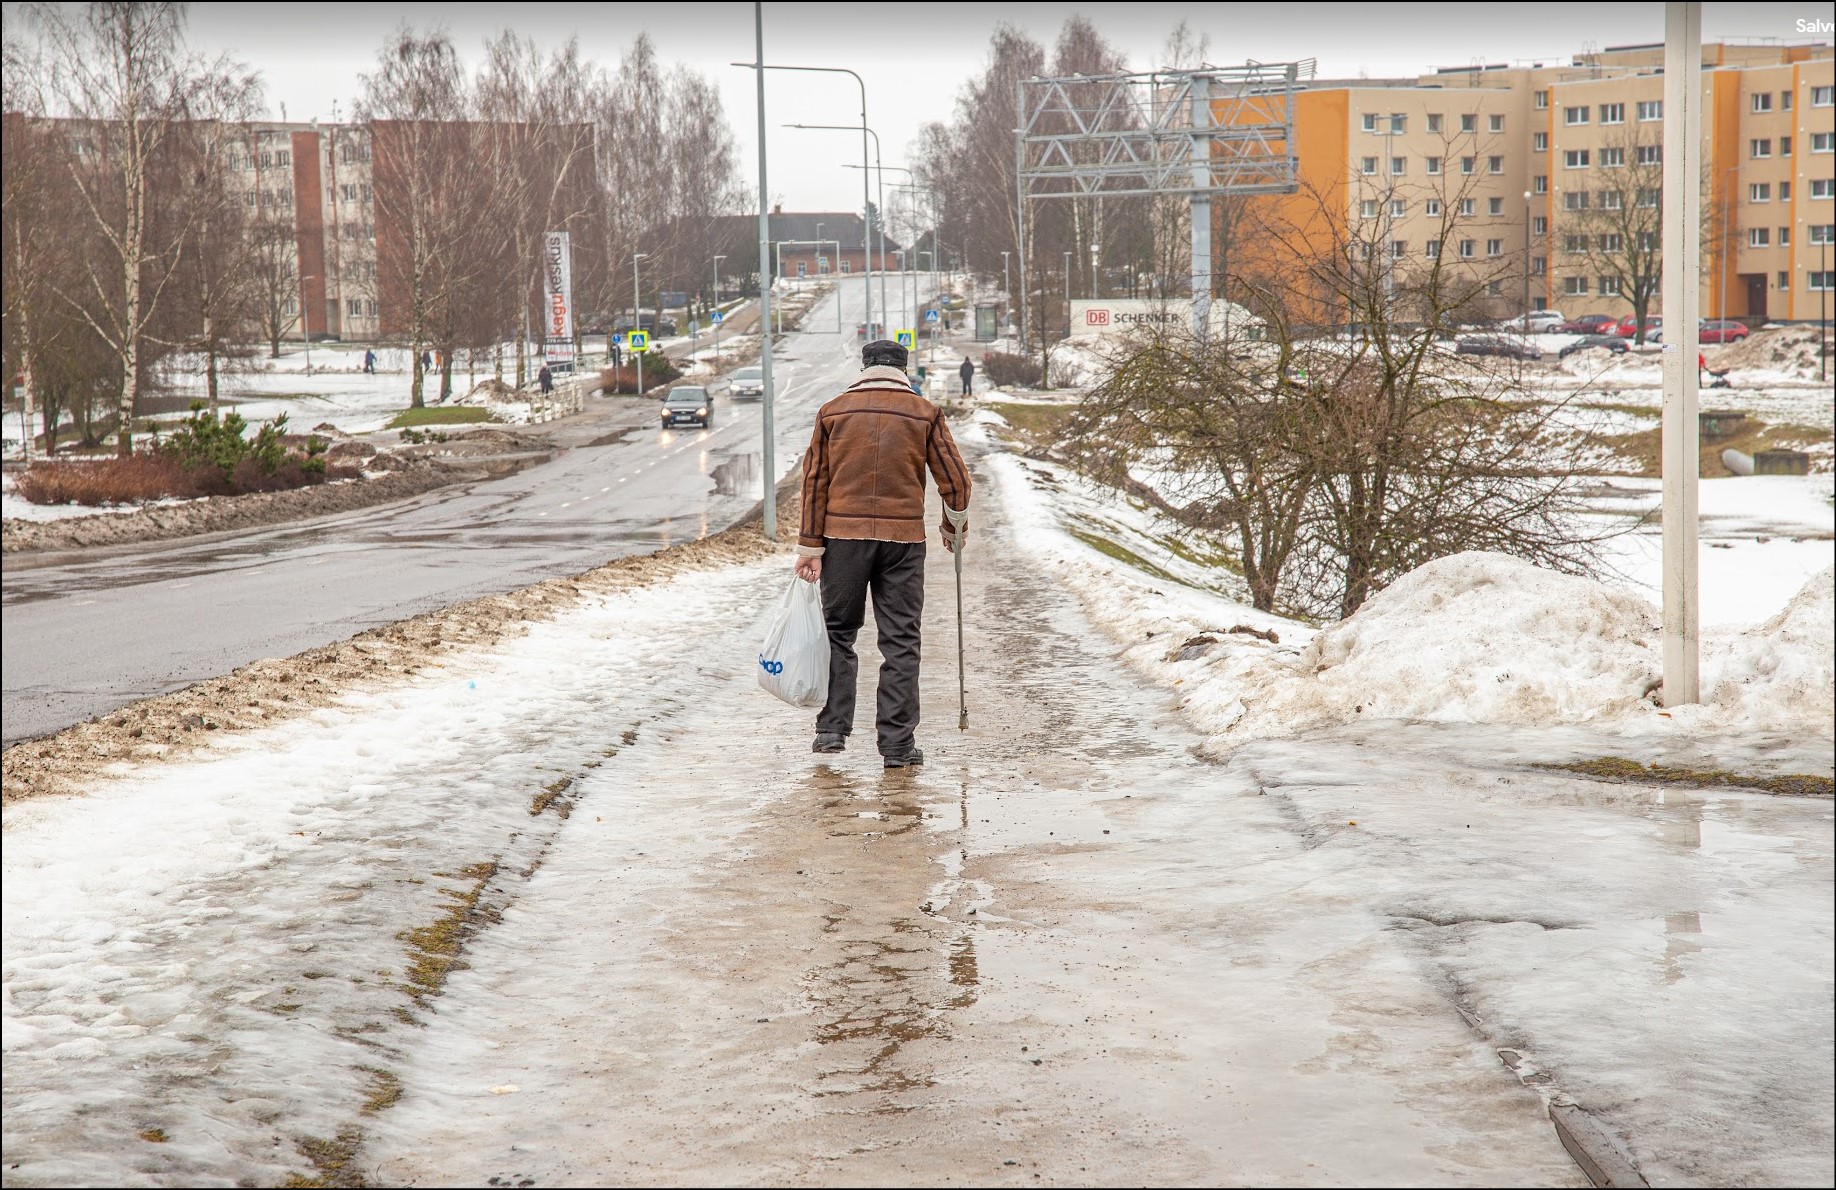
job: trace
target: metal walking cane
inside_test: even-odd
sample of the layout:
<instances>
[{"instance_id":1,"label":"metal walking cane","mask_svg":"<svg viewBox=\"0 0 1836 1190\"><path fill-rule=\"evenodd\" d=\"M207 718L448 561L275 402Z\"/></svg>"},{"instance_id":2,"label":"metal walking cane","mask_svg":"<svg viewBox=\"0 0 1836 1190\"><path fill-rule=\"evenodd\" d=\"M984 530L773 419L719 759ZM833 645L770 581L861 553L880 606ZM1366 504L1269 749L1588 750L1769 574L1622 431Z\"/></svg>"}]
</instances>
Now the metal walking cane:
<instances>
[{"instance_id":1,"label":"metal walking cane","mask_svg":"<svg viewBox=\"0 0 1836 1190\"><path fill-rule=\"evenodd\" d=\"M954 565L956 588L957 633L959 672L959 731L966 731L968 724L966 701L965 657L963 628L962 576L963 552L966 535L964 531L967 521L967 509L959 512L945 505L945 513L952 526Z\"/></svg>"}]
</instances>

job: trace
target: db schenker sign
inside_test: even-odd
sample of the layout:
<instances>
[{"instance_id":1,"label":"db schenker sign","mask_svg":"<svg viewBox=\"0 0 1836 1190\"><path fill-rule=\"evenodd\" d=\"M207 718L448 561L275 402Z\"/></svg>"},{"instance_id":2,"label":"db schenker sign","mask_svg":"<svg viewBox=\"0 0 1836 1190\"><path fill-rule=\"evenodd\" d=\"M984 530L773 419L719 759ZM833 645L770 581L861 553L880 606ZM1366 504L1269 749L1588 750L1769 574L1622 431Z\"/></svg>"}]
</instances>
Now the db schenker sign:
<instances>
[{"instance_id":1,"label":"db schenker sign","mask_svg":"<svg viewBox=\"0 0 1836 1190\"><path fill-rule=\"evenodd\" d=\"M1174 329L1190 326L1191 302L1183 297L1160 300L1139 299L1072 300L1071 335L1075 338L1119 337L1141 329ZM1215 330L1229 325L1246 338L1259 338L1259 321L1239 307L1215 299L1212 305L1211 320Z\"/></svg>"}]
</instances>

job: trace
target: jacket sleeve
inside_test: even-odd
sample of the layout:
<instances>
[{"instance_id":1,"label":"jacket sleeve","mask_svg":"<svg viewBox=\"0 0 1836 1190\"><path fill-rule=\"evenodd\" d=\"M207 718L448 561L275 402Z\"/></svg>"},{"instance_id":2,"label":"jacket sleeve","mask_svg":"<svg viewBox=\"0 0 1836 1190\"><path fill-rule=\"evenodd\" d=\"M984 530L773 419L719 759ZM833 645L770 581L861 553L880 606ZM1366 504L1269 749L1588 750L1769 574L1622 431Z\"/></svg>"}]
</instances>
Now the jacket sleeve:
<instances>
[{"instance_id":1,"label":"jacket sleeve","mask_svg":"<svg viewBox=\"0 0 1836 1190\"><path fill-rule=\"evenodd\" d=\"M927 465L937 485L941 499L947 507L958 512L964 512L968 509L971 492L971 481L966 467L940 410L932 421L927 443ZM942 524L944 533L952 533L947 516Z\"/></svg>"},{"instance_id":2,"label":"jacket sleeve","mask_svg":"<svg viewBox=\"0 0 1836 1190\"><path fill-rule=\"evenodd\" d=\"M823 419L819 412L804 461L801 497L801 521L797 553L806 556L821 556L825 550L826 508L831 478L828 443Z\"/></svg>"}]
</instances>

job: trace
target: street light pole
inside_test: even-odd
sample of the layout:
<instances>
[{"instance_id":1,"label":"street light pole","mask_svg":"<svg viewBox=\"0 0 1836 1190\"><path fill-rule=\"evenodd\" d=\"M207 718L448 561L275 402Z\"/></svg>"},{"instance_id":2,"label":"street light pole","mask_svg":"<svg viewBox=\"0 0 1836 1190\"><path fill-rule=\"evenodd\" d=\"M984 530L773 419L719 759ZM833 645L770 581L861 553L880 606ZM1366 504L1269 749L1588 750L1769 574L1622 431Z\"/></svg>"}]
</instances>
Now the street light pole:
<instances>
[{"instance_id":1,"label":"street light pole","mask_svg":"<svg viewBox=\"0 0 1836 1190\"><path fill-rule=\"evenodd\" d=\"M1091 296L1092 300L1096 300L1100 297L1098 277L1098 264L1100 252L1100 243L1093 241L1091 245Z\"/></svg>"},{"instance_id":2,"label":"street light pole","mask_svg":"<svg viewBox=\"0 0 1836 1190\"><path fill-rule=\"evenodd\" d=\"M1523 192L1524 206L1524 246L1522 268L1522 305L1520 309L1520 318L1527 333L1529 324L1528 315L1530 303L1529 291L1530 287L1531 216L1532 192L1527 190Z\"/></svg>"},{"instance_id":3,"label":"street light pole","mask_svg":"<svg viewBox=\"0 0 1836 1190\"><path fill-rule=\"evenodd\" d=\"M1008 319L1011 323L1012 290L1011 286L1010 261L1011 251L1005 250L1001 253L1003 260L1003 275L1004 285L1003 290L1004 304L1007 308Z\"/></svg>"},{"instance_id":4,"label":"street light pole","mask_svg":"<svg viewBox=\"0 0 1836 1190\"><path fill-rule=\"evenodd\" d=\"M1700 464L1697 358L1701 283L1699 166L1702 92L1701 3L1672 1L1666 5L1663 155L1663 307L1665 318L1662 349L1664 390L1661 428L1662 486L1663 657L1662 700L1666 707L1699 702L1698 483Z\"/></svg>"},{"instance_id":5,"label":"street light pole","mask_svg":"<svg viewBox=\"0 0 1836 1190\"><path fill-rule=\"evenodd\" d=\"M1072 334L1071 309L1071 262L1073 253L1067 249L1064 253L1064 285L1065 299L1066 337L1067 341Z\"/></svg>"},{"instance_id":6,"label":"street light pole","mask_svg":"<svg viewBox=\"0 0 1836 1190\"><path fill-rule=\"evenodd\" d=\"M647 257L647 253L635 253L633 257L634 303L632 324L634 331L641 331L641 303L639 281L639 261ZM636 368L636 395L641 397L644 391L642 382L643 376L642 353L635 351L632 352Z\"/></svg>"},{"instance_id":7,"label":"street light pole","mask_svg":"<svg viewBox=\"0 0 1836 1190\"><path fill-rule=\"evenodd\" d=\"M302 273L299 284L300 316L305 354L306 374L311 375L311 345L308 315L307 292L306 281L313 279L317 279L317 275L306 275Z\"/></svg>"},{"instance_id":8,"label":"street light pole","mask_svg":"<svg viewBox=\"0 0 1836 1190\"><path fill-rule=\"evenodd\" d=\"M870 272L865 285L870 294L872 285L872 252L874 239L878 239L880 259L879 278L882 317L890 318L886 287L886 250L883 230L876 232L876 228L883 228L884 210L884 191L883 174L885 167L881 165L880 142L876 132L865 126L864 115L862 129L873 141L873 170L879 205L870 208L869 216L865 221L864 259ZM855 126L792 124L786 126L802 130L821 130L854 131ZM868 320L870 330L872 321L870 316Z\"/></svg>"},{"instance_id":9,"label":"street light pole","mask_svg":"<svg viewBox=\"0 0 1836 1190\"><path fill-rule=\"evenodd\" d=\"M767 64L762 62L762 15L757 14L755 5L755 14L758 26L759 62L730 64L760 70L759 89L760 130L761 142L764 134L763 70L778 70L847 74L854 78L860 91L861 98L862 170L869 169L867 111L865 84L862 76L850 69L844 68ZM866 319L868 326L872 325L872 297L871 276L864 279ZM863 206L871 212L871 195L868 178L863 174ZM762 228L765 220L765 195L761 192L760 200ZM767 252L762 242L760 255L762 261ZM763 177L763 155L761 150L761 177ZM852 126L841 126L847 130L853 131ZM769 405L769 387L766 400Z\"/></svg>"},{"instance_id":10,"label":"street light pole","mask_svg":"<svg viewBox=\"0 0 1836 1190\"><path fill-rule=\"evenodd\" d=\"M763 470L762 533L767 540L777 540L777 511L774 436L774 388L772 368L773 340L770 322L770 287L768 283L770 226L769 222L765 85L763 41L762 0L755 0L755 56L758 136L758 266L760 281L760 310L762 405L762 456ZM863 127L865 123L865 90L862 82Z\"/></svg>"},{"instance_id":11,"label":"street light pole","mask_svg":"<svg viewBox=\"0 0 1836 1190\"><path fill-rule=\"evenodd\" d=\"M713 314L720 314L720 296L719 263L725 258L725 254L718 254L713 257ZM712 318L714 339L714 365L717 372L720 368L721 362L719 341L722 322L724 315L719 318Z\"/></svg>"}]
</instances>

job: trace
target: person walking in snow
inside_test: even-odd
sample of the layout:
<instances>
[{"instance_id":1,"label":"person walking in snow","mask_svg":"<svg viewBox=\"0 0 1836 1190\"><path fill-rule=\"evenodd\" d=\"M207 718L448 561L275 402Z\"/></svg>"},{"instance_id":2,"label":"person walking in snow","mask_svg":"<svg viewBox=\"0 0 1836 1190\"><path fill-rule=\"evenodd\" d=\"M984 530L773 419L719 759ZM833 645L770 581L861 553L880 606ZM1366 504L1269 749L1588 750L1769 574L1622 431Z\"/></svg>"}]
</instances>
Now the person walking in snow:
<instances>
[{"instance_id":1,"label":"person walking in snow","mask_svg":"<svg viewBox=\"0 0 1836 1190\"><path fill-rule=\"evenodd\" d=\"M366 349L363 362L363 371L367 374L375 374L376 355L372 349Z\"/></svg>"},{"instance_id":2,"label":"person walking in snow","mask_svg":"<svg viewBox=\"0 0 1836 1190\"><path fill-rule=\"evenodd\" d=\"M553 375L550 367L545 361L539 371L537 379L540 393L545 396L550 395L553 389Z\"/></svg>"},{"instance_id":3,"label":"person walking in snow","mask_svg":"<svg viewBox=\"0 0 1836 1190\"><path fill-rule=\"evenodd\" d=\"M919 681L925 547L925 474L928 468L944 504L943 541L953 551L967 533L971 480L939 407L912 390L905 373L909 352L895 341L877 340L862 348L863 372L850 388L821 407L803 463L802 516L795 567L798 577L820 584L830 647L829 699L817 718L814 753L841 753L853 728L858 667L855 640L864 620L866 597L872 595L882 658L877 697L877 745L886 769L922 765L924 758L914 739L920 716Z\"/></svg>"},{"instance_id":4,"label":"person walking in snow","mask_svg":"<svg viewBox=\"0 0 1836 1190\"><path fill-rule=\"evenodd\" d=\"M971 360L965 356L959 370L962 386L962 391L961 395L966 397L972 395L972 382L975 371L975 366Z\"/></svg>"}]
</instances>

